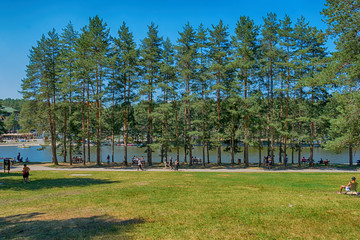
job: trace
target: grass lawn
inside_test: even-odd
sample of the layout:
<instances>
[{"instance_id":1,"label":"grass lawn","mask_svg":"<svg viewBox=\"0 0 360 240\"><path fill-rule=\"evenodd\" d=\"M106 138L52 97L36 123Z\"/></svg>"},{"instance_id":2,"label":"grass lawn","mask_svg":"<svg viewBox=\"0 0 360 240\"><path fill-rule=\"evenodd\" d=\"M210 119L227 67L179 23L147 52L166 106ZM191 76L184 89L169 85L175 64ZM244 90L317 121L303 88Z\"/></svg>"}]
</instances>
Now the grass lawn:
<instances>
[{"instance_id":1,"label":"grass lawn","mask_svg":"<svg viewBox=\"0 0 360 240\"><path fill-rule=\"evenodd\" d=\"M360 222L360 198L351 196L336 194L339 185L347 183L352 175L348 173L277 173L273 172L257 173L201 173L179 172L114 172L32 171L29 184L23 184L21 173L0 174L0 198L0 239L355 239L359 238Z\"/></svg>"}]
</instances>

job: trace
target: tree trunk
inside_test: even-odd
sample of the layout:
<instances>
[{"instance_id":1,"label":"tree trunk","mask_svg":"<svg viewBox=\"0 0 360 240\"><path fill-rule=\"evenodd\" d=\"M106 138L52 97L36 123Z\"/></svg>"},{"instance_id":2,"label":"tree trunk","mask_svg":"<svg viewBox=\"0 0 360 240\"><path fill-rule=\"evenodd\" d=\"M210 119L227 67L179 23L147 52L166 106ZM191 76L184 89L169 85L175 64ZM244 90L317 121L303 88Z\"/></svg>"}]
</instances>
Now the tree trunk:
<instances>
[{"instance_id":1,"label":"tree trunk","mask_svg":"<svg viewBox=\"0 0 360 240\"><path fill-rule=\"evenodd\" d=\"M209 149L210 145L209 147L209 141L207 141L207 163L210 164L210 158Z\"/></svg>"},{"instance_id":2,"label":"tree trunk","mask_svg":"<svg viewBox=\"0 0 360 240\"><path fill-rule=\"evenodd\" d=\"M179 145L179 136L178 121L178 117L177 102L175 97L174 95L174 100L175 116L175 128L176 134L175 132L176 138L176 151L177 155L176 159L179 161L180 160L179 157L180 152Z\"/></svg>"},{"instance_id":3,"label":"tree trunk","mask_svg":"<svg viewBox=\"0 0 360 240\"><path fill-rule=\"evenodd\" d=\"M123 162L126 167L127 165L128 154L128 150L127 146L128 144L128 140L127 117L127 103L126 92L127 85L125 81L124 86L124 100L123 98L124 104L124 109L123 114L124 112L124 157Z\"/></svg>"},{"instance_id":4,"label":"tree trunk","mask_svg":"<svg viewBox=\"0 0 360 240\"><path fill-rule=\"evenodd\" d=\"M259 162L259 167L261 167L262 159L261 146L262 142L261 141L261 137L259 133L258 142L259 146L258 150Z\"/></svg>"},{"instance_id":5,"label":"tree trunk","mask_svg":"<svg viewBox=\"0 0 360 240\"><path fill-rule=\"evenodd\" d=\"M244 119L244 159L245 167L248 167L249 165L248 149L249 145L248 142L248 136L249 132L248 128L249 124L249 117L247 113L247 78L245 78L245 83L244 81L245 86L244 93L244 98L245 102L244 107L245 114ZM245 71L245 76L247 75L247 71Z\"/></svg>"},{"instance_id":6,"label":"tree trunk","mask_svg":"<svg viewBox=\"0 0 360 240\"><path fill-rule=\"evenodd\" d=\"M85 104L86 106L85 97L85 78L83 82L82 100L82 133L82 152L83 164L85 165L86 154L85 141L85 124L86 126L85 117Z\"/></svg>"},{"instance_id":7,"label":"tree trunk","mask_svg":"<svg viewBox=\"0 0 360 240\"><path fill-rule=\"evenodd\" d=\"M91 108L90 104L89 87L89 81L88 79L87 90L87 153L88 151L87 158L87 162L90 163L90 106ZM85 159L84 160L85 162Z\"/></svg>"},{"instance_id":8,"label":"tree trunk","mask_svg":"<svg viewBox=\"0 0 360 240\"><path fill-rule=\"evenodd\" d=\"M184 118L184 163L187 163L187 110L186 99L185 101Z\"/></svg>"},{"instance_id":9,"label":"tree trunk","mask_svg":"<svg viewBox=\"0 0 360 240\"><path fill-rule=\"evenodd\" d=\"M220 89L217 89L217 112L218 130L217 128L218 134L218 145L217 160L217 164L220 165L221 163L221 140L220 136L221 130L221 117L220 98ZM218 79L217 84L220 85L220 77L218 77Z\"/></svg>"},{"instance_id":10,"label":"tree trunk","mask_svg":"<svg viewBox=\"0 0 360 240\"><path fill-rule=\"evenodd\" d=\"M148 115L148 126L147 143L147 149L148 165L151 166L152 166L152 151L151 147L152 141L152 123L153 125L152 119L152 115L151 117L152 111L152 89L149 94L149 98ZM153 86L153 82L152 79L149 79L149 85L152 86Z\"/></svg>"},{"instance_id":11,"label":"tree trunk","mask_svg":"<svg viewBox=\"0 0 360 240\"><path fill-rule=\"evenodd\" d=\"M48 113L49 122L50 134L51 145L52 155L52 162L56 165L58 165L57 157L56 152L56 140L55 136L56 132L55 127L54 121L55 122L52 111L53 111L51 101L49 96L47 97ZM55 103L52 104L55 105Z\"/></svg>"},{"instance_id":12,"label":"tree trunk","mask_svg":"<svg viewBox=\"0 0 360 240\"><path fill-rule=\"evenodd\" d=\"M270 114L271 112L270 119L271 117L270 122L273 123L274 121L274 110L273 85L274 85L273 80L273 62L271 62L270 65L270 93L271 95ZM271 157L273 161L272 160L273 164L275 162L274 155L274 127L272 126L270 126L271 132ZM272 44L273 44L270 40L270 47L272 51Z\"/></svg>"},{"instance_id":13,"label":"tree trunk","mask_svg":"<svg viewBox=\"0 0 360 240\"><path fill-rule=\"evenodd\" d=\"M72 95L70 91L69 104L69 126L68 130L69 136L69 157L70 165L72 165L72 139L73 141L72 134Z\"/></svg>"},{"instance_id":14,"label":"tree trunk","mask_svg":"<svg viewBox=\"0 0 360 240\"><path fill-rule=\"evenodd\" d=\"M315 137L315 131L314 122L312 118L311 120L311 130L310 147L310 159L311 161L315 160L313 158L314 146L314 142L313 144ZM314 88L312 88L312 92L311 96L312 106L314 105L314 93L313 95Z\"/></svg>"},{"instance_id":15,"label":"tree trunk","mask_svg":"<svg viewBox=\"0 0 360 240\"><path fill-rule=\"evenodd\" d=\"M66 111L66 107L64 107L63 120L63 157L64 155L63 160L65 164L67 161L67 126L66 128L67 124ZM65 105L65 100L64 103Z\"/></svg>"},{"instance_id":16,"label":"tree trunk","mask_svg":"<svg viewBox=\"0 0 360 240\"><path fill-rule=\"evenodd\" d=\"M97 116L97 155L96 160L97 158L97 165L101 165L101 104L101 98L99 95L101 92L101 76L98 76L98 70L96 70L96 98Z\"/></svg>"},{"instance_id":17,"label":"tree trunk","mask_svg":"<svg viewBox=\"0 0 360 240\"><path fill-rule=\"evenodd\" d=\"M299 141L298 152L298 156L299 166L300 164L301 158L302 144L301 140L302 128L302 123L303 122L299 121L299 139L298 143ZM299 104L301 104L302 96L302 90L300 87L300 94L299 98L300 102ZM299 105L299 117L300 119L302 115L301 111L301 107Z\"/></svg>"},{"instance_id":18,"label":"tree trunk","mask_svg":"<svg viewBox=\"0 0 360 240\"><path fill-rule=\"evenodd\" d=\"M287 154L287 150L288 128L288 124L287 120L289 111L289 96L290 78L290 69L289 65L290 57L289 38L287 38L287 44L288 42L287 49L287 85L286 100L285 119L285 124L284 129L285 133L284 140L284 166L286 167L287 162L286 161ZM293 160L292 158L292 162L293 164Z\"/></svg>"},{"instance_id":19,"label":"tree trunk","mask_svg":"<svg viewBox=\"0 0 360 240\"><path fill-rule=\"evenodd\" d=\"M232 120L231 135L231 165L234 165L235 163L235 152L234 154L235 150L235 138L234 140L235 136L234 137L235 133L234 118L232 115Z\"/></svg>"}]
</instances>

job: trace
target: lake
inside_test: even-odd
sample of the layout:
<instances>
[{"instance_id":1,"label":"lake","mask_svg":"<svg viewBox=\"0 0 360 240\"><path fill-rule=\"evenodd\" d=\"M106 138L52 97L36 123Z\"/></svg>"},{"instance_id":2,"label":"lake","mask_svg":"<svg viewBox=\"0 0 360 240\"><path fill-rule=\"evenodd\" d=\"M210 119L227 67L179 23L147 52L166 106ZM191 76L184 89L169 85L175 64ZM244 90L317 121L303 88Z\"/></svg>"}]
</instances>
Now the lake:
<instances>
[{"instance_id":1,"label":"lake","mask_svg":"<svg viewBox=\"0 0 360 240\"><path fill-rule=\"evenodd\" d=\"M19 148L15 146L0 146L0 157L10 157L15 158L19 152L25 161L27 156L31 162L51 162L52 155L50 147L47 147L43 150L39 151L40 146L32 146L29 148ZM317 163L322 157L324 161L327 157L331 163L341 164L348 163L348 151L346 150L338 154L318 147L314 149L314 159ZM145 148L141 148L136 146L128 146L128 162L133 155L138 157L143 156L145 160L146 158ZM124 146L115 146L115 162L123 162ZM258 163L258 150L253 147L249 147L249 159L250 163ZM106 156L111 153L111 146L102 146L101 153L102 161L106 162ZM194 146L193 155L202 159L202 148L199 146ZM210 151L210 163L217 163L217 152L215 149ZM222 163L230 163L230 152L223 151L222 156ZM153 162L160 162L160 151L155 151L153 154ZM96 147L91 147L91 161L96 162ZM308 147L304 147L301 155L308 159L310 149ZM176 151L175 149L168 153L168 157L172 156L175 160L176 156ZM239 153L235 155L235 161L236 163L238 158L243 159L243 153ZM278 148L275 148L275 162L278 162ZM180 149L180 162L183 162L183 149ZM291 163L291 149L288 149L289 163ZM359 159L358 153L356 153L353 159L355 164L357 159ZM267 148L264 148L262 152L262 157L267 153ZM297 163L297 151L294 154L294 162ZM58 156L59 163L64 159L60 156Z\"/></svg>"}]
</instances>

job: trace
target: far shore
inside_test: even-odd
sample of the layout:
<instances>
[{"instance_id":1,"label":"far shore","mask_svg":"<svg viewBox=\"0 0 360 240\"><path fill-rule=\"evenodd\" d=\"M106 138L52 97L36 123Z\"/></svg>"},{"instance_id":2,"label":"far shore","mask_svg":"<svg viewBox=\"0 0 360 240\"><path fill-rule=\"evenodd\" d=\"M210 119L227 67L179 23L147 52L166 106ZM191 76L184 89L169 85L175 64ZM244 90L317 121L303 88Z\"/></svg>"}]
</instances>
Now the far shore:
<instances>
[{"instance_id":1,"label":"far shore","mask_svg":"<svg viewBox=\"0 0 360 240\"><path fill-rule=\"evenodd\" d=\"M0 147L9 147L16 146L16 147L25 145L32 146L41 146L41 144L37 142L10 142L8 143L0 143Z\"/></svg>"}]
</instances>

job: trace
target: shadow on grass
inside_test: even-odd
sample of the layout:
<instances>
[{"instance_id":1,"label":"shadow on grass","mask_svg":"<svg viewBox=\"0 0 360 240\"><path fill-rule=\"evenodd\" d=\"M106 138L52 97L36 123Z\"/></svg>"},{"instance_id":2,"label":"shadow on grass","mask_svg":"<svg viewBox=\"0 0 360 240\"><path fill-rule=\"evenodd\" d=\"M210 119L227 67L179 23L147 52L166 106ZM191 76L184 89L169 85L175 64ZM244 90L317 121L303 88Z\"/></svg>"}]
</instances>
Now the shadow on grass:
<instances>
[{"instance_id":1,"label":"shadow on grass","mask_svg":"<svg viewBox=\"0 0 360 240\"><path fill-rule=\"evenodd\" d=\"M82 177L64 178L53 178L55 179L48 178L32 179L30 174L30 181L32 182L24 184L23 181L22 175L14 173L12 174L0 174L1 178L0 179L0 189L4 190L8 189L21 191L24 190L37 190L55 188L79 187L86 186L95 185L116 183L118 181L113 181L101 179L87 178ZM13 176L17 176L15 180Z\"/></svg>"},{"instance_id":2,"label":"shadow on grass","mask_svg":"<svg viewBox=\"0 0 360 240\"><path fill-rule=\"evenodd\" d=\"M35 212L36 213L14 215L0 218L0 239L90 239L99 236L109 236L110 238L123 239L132 238L129 235L134 229L136 225L144 223L146 222L142 219L136 219L136 218L124 220L114 219L106 215L100 216L95 216L79 218L73 218L62 220L41 220L43 213Z\"/></svg>"}]
</instances>

